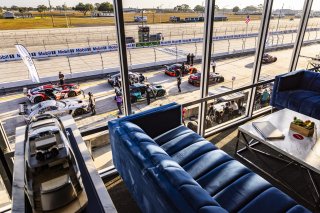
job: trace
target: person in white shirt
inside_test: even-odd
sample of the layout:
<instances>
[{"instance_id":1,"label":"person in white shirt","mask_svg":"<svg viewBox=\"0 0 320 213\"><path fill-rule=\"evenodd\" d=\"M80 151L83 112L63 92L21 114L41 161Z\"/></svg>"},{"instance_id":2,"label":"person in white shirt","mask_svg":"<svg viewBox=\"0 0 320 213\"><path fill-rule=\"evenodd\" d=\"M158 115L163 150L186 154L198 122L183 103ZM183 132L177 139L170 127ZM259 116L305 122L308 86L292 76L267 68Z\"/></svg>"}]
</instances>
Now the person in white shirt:
<instances>
[{"instance_id":1,"label":"person in white shirt","mask_svg":"<svg viewBox=\"0 0 320 213\"><path fill-rule=\"evenodd\" d=\"M238 105L235 101L231 101L230 107L232 110L232 115L235 116L239 114L239 109Z\"/></svg>"},{"instance_id":2,"label":"person in white shirt","mask_svg":"<svg viewBox=\"0 0 320 213\"><path fill-rule=\"evenodd\" d=\"M214 60L212 60L211 65L213 72L214 73L215 73L216 63Z\"/></svg>"}]
</instances>

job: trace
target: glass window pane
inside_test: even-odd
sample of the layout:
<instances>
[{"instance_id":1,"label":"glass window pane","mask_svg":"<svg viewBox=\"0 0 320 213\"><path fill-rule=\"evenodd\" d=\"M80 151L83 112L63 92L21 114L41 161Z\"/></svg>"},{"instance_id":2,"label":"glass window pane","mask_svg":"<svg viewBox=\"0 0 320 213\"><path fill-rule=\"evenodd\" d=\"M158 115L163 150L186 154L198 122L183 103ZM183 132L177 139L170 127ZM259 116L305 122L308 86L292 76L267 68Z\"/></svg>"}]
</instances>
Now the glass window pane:
<instances>
[{"instance_id":1,"label":"glass window pane","mask_svg":"<svg viewBox=\"0 0 320 213\"><path fill-rule=\"evenodd\" d=\"M309 20L308 21L307 29L304 36L303 45L301 49L300 55L297 67L297 69L308 69L313 70L319 72L320 70L320 53L319 49L320 47L319 43L320 35L319 27L320 27L319 23L320 12L318 11L320 6L320 2L318 1L313 1L312 9Z\"/></svg>"},{"instance_id":2,"label":"glass window pane","mask_svg":"<svg viewBox=\"0 0 320 213\"><path fill-rule=\"evenodd\" d=\"M300 18L304 3L304 0L291 1L281 0L274 0L272 10L272 18L270 21L266 43L265 52L262 61L262 65L260 77L260 81L266 80L275 76L281 74L288 72L294 43L295 43L297 32L300 22Z\"/></svg>"}]
</instances>

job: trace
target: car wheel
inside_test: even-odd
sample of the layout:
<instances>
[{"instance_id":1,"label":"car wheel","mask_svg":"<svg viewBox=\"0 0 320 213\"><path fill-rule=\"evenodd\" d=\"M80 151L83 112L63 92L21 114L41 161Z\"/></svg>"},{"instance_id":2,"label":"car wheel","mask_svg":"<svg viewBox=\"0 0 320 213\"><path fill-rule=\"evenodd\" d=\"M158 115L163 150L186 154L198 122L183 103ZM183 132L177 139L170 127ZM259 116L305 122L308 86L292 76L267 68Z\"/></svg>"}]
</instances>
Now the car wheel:
<instances>
[{"instance_id":1,"label":"car wheel","mask_svg":"<svg viewBox=\"0 0 320 213\"><path fill-rule=\"evenodd\" d=\"M85 110L81 108L79 108L75 110L73 115L75 116L79 116L85 114Z\"/></svg>"},{"instance_id":2,"label":"car wheel","mask_svg":"<svg viewBox=\"0 0 320 213\"><path fill-rule=\"evenodd\" d=\"M68 97L75 97L76 96L76 92L75 91L71 91L68 93Z\"/></svg>"},{"instance_id":3,"label":"car wheel","mask_svg":"<svg viewBox=\"0 0 320 213\"><path fill-rule=\"evenodd\" d=\"M165 95L165 91L163 90L159 90L158 92L157 90L157 95L155 96L160 97Z\"/></svg>"},{"instance_id":4,"label":"car wheel","mask_svg":"<svg viewBox=\"0 0 320 213\"><path fill-rule=\"evenodd\" d=\"M277 57L274 57L274 62L278 61L277 60Z\"/></svg>"},{"instance_id":5,"label":"car wheel","mask_svg":"<svg viewBox=\"0 0 320 213\"><path fill-rule=\"evenodd\" d=\"M132 96L131 99L131 103L133 103L137 102L137 98L134 96Z\"/></svg>"},{"instance_id":6,"label":"car wheel","mask_svg":"<svg viewBox=\"0 0 320 213\"><path fill-rule=\"evenodd\" d=\"M224 77L220 77L218 82L220 82L218 83L224 82Z\"/></svg>"},{"instance_id":7,"label":"car wheel","mask_svg":"<svg viewBox=\"0 0 320 213\"><path fill-rule=\"evenodd\" d=\"M43 98L40 96L38 96L34 98L34 103L39 103L43 101Z\"/></svg>"}]
</instances>

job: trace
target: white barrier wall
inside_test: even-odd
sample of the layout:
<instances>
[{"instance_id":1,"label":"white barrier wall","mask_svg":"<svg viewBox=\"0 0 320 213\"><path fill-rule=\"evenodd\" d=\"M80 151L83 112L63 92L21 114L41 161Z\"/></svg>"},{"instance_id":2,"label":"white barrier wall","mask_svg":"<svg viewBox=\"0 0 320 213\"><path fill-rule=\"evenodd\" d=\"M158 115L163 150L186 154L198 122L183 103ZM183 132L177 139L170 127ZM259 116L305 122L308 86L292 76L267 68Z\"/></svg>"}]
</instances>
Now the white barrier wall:
<instances>
[{"instance_id":1,"label":"white barrier wall","mask_svg":"<svg viewBox=\"0 0 320 213\"><path fill-rule=\"evenodd\" d=\"M34 58L40 58L53 57L62 56L75 55L95 53L104 52L116 51L118 47L117 43L111 45L80 48L63 49L57 50L45 51L31 52L30 55ZM159 45L153 45L152 42L146 42L147 45L149 43L150 46L146 46L138 47L135 43L127 44L127 49L140 48L145 48L157 46L165 46L181 44L194 43L203 42L203 38L194 38L190 39L183 39L164 41L160 41ZM247 34L239 34L233 35L217 36L213 37L213 41L224 40L230 40L235 39L248 38L257 37L259 33L251 33ZM0 55L0 62L10 61L21 60L20 54L15 53L15 54ZM296 33L298 30L285 30L283 31L273 32L269 35L274 35L287 34ZM310 28L306 31L316 31L320 30L320 28Z\"/></svg>"}]
</instances>

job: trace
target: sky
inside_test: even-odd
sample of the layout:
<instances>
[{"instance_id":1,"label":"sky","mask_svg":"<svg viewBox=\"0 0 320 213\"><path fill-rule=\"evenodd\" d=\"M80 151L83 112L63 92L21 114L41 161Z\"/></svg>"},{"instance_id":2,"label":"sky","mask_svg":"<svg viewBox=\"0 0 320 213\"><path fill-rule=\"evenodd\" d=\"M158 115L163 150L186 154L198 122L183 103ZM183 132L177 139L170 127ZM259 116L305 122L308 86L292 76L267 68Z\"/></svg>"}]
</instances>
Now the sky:
<instances>
[{"instance_id":1,"label":"sky","mask_svg":"<svg viewBox=\"0 0 320 213\"><path fill-rule=\"evenodd\" d=\"M123 0L124 7L153 8L159 7L162 8L172 8L177 5L184 4L189 4L193 9L195 5L204 5L205 0ZM259 4L263 4L264 0L216 0L216 4L221 8L233 8L234 6L238 6L242 8L249 5L253 5L257 6ZM48 0L0 0L0 6L5 6L10 7L13 5L28 7L35 7L40 4L49 5ZM280 9L284 3L284 8L289 9L295 9L300 10L303 8L303 4L304 0L274 0L274 4L273 9ZM69 7L74 6L80 2L85 3L99 3L107 1L105 0L50 0L52 6L63 5L65 2ZM319 10L320 8L320 0L314 0L313 8ZM111 0L108 2L112 2Z\"/></svg>"}]
</instances>

